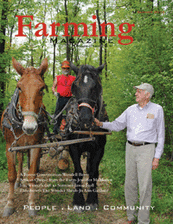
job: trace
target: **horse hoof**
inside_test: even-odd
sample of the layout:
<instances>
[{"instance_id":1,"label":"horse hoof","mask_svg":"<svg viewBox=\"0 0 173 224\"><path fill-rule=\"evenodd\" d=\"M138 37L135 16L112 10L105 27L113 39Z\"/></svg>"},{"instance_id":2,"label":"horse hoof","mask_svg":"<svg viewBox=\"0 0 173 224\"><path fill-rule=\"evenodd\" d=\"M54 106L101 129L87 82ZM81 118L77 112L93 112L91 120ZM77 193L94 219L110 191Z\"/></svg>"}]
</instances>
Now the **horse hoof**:
<instances>
[{"instance_id":1,"label":"horse hoof","mask_svg":"<svg viewBox=\"0 0 173 224\"><path fill-rule=\"evenodd\" d=\"M35 210L29 210L29 216L31 217L32 216L36 216L37 215L37 211Z\"/></svg>"},{"instance_id":2,"label":"horse hoof","mask_svg":"<svg viewBox=\"0 0 173 224\"><path fill-rule=\"evenodd\" d=\"M15 189L16 189L20 187L20 182L15 182L14 190Z\"/></svg>"},{"instance_id":3,"label":"horse hoof","mask_svg":"<svg viewBox=\"0 0 173 224\"><path fill-rule=\"evenodd\" d=\"M90 206L90 211L94 211L97 210L98 205L96 203L94 204L88 204L89 208Z\"/></svg>"},{"instance_id":4,"label":"horse hoof","mask_svg":"<svg viewBox=\"0 0 173 224\"><path fill-rule=\"evenodd\" d=\"M13 214L14 212L14 208L8 207L6 208L5 209L3 215L3 217L7 217Z\"/></svg>"},{"instance_id":5,"label":"horse hoof","mask_svg":"<svg viewBox=\"0 0 173 224\"><path fill-rule=\"evenodd\" d=\"M73 211L75 211L77 213L81 213L85 211L85 210L84 206L74 205L73 207Z\"/></svg>"}]
</instances>

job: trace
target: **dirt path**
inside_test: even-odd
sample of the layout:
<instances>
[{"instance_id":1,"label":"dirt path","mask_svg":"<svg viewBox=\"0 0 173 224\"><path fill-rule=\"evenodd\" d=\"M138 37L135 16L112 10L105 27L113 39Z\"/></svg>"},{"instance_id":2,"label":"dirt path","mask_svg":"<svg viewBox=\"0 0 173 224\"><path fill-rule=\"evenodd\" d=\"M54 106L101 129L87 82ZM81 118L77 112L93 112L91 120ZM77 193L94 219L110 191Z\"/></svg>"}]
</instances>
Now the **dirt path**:
<instances>
[{"instance_id":1,"label":"dirt path","mask_svg":"<svg viewBox=\"0 0 173 224\"><path fill-rule=\"evenodd\" d=\"M73 193L68 191L73 189L71 179L72 181L73 166L70 160L70 167L67 172L57 172L57 159L51 159L48 155L44 155L41 160L40 171L39 179L37 183L40 192L36 193L37 205L37 209L41 211L39 211L37 216L33 218L28 216L28 212L26 208L28 199L27 174L27 170L28 169L24 168L24 179L22 182L22 188L15 190L15 207L16 209L14 214L7 218L2 217L3 211L6 204L8 188L8 182L4 183L0 183L0 224L6 223L10 224L14 223L15 224L56 223L67 223L71 224L76 223L83 223L88 224L92 223L97 224L122 224L125 220L125 212L114 209L114 206L121 206L111 199L109 187L110 187L110 181L100 177L100 181L98 181L99 201L99 206L97 210L93 212L89 211L84 212L79 214L73 211L72 201L72 197ZM87 182L88 176L85 173L83 180L84 186ZM82 159L82 166L85 167L86 159ZM57 187L57 184L59 184L66 187ZM58 180L55 185L53 179ZM58 191L61 193L51 192L54 190ZM84 195L86 198L86 193ZM85 168L84 171L86 173ZM69 186L67 189L67 185Z\"/></svg>"}]
</instances>

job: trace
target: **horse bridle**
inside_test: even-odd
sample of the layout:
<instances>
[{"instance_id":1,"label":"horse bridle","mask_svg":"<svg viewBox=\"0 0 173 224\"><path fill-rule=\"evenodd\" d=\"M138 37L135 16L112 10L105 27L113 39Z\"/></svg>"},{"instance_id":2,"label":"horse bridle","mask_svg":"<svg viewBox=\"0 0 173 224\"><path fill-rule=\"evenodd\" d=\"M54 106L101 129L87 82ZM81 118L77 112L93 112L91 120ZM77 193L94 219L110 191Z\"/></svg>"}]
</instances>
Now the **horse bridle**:
<instances>
[{"instance_id":1,"label":"horse bridle","mask_svg":"<svg viewBox=\"0 0 173 224\"><path fill-rule=\"evenodd\" d=\"M24 111L26 112L21 112L23 116L32 116L36 118L37 120L39 116L39 114L34 113L36 112L30 111Z\"/></svg>"},{"instance_id":2,"label":"horse bridle","mask_svg":"<svg viewBox=\"0 0 173 224\"><path fill-rule=\"evenodd\" d=\"M80 101L85 101L86 100L94 103L94 107L93 107L88 103L83 102L79 104L78 105L78 109L83 106L83 107L87 107L87 108L91 109L92 113L93 114L94 114L95 108L95 106L97 102L88 98L82 98L78 100L78 104Z\"/></svg>"},{"instance_id":3,"label":"horse bridle","mask_svg":"<svg viewBox=\"0 0 173 224\"><path fill-rule=\"evenodd\" d=\"M12 118L12 123L15 124L22 126L23 124L23 120L21 116L20 117L20 113L22 116L33 116L37 119L35 120L38 120L38 124L41 124L42 122L40 120L41 113L43 108L43 103L41 106L37 115L35 112L31 111L22 111L21 107L17 99L15 103L12 103L12 110L13 110L11 114L12 115L11 120ZM18 97L19 91L19 90L17 87L15 91L16 93L15 92L16 96L17 97ZM19 118L18 119L15 113L15 111L19 114ZM18 110L17 108L17 103L19 106Z\"/></svg>"},{"instance_id":4,"label":"horse bridle","mask_svg":"<svg viewBox=\"0 0 173 224\"><path fill-rule=\"evenodd\" d=\"M8 107L8 108L4 114L4 118L2 124L2 129L4 134L4 127L10 129L13 134L14 138L14 140L11 145L9 149L10 152L11 147L16 144L19 139L25 134L24 131L21 135L17 136L16 137L15 129L17 128L22 129L23 121L23 117L21 116L34 116L38 121L38 125L46 125L47 123L46 119L45 121L45 115L44 118L42 117L41 113L43 109L44 112L43 103L41 106L39 110L39 113L37 114L34 112L30 111L26 111L22 112L21 108L18 102L19 90L17 87L13 95L11 102ZM19 107L17 109L17 105L18 103ZM19 115L16 115L16 111L17 113ZM44 119L42 121L42 118Z\"/></svg>"}]
</instances>

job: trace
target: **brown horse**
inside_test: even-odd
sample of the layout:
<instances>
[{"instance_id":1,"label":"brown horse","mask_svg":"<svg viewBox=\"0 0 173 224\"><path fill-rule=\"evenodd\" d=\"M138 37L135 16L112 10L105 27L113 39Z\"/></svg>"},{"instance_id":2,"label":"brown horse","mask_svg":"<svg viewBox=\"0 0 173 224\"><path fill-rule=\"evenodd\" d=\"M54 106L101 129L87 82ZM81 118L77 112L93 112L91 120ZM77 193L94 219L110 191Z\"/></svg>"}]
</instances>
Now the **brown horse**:
<instances>
[{"instance_id":1,"label":"brown horse","mask_svg":"<svg viewBox=\"0 0 173 224\"><path fill-rule=\"evenodd\" d=\"M39 69L36 69L33 67L26 68L26 69L13 58L12 60L13 66L17 72L21 75L21 79L17 82L17 88L19 92L18 101L16 107L20 109L16 111L21 111L22 117L21 122L22 126L14 127L11 121L8 117L7 110L4 111L1 120L1 127L3 127L3 131L6 142L6 153L8 165L8 171L9 189L8 200L4 211L3 216L10 216L14 211L14 188L19 185L20 181L22 177L22 173L23 153L17 151L18 167L18 173L15 168L16 154L14 151L9 151L9 149L12 145L15 146L33 145L41 143L44 133L44 125L38 123L38 117L42 116L43 111L40 109L44 107L42 102L43 94L43 90L46 86L43 80L43 76L48 67L47 57L44 59ZM30 188L28 201L29 215L32 216L36 215L36 211L32 209L35 205L34 192L34 187L37 170L37 163L40 158L41 148L36 148L27 151L28 155L30 159L30 168L28 172L28 179ZM3 124L3 120L5 117L9 124L5 126ZM16 112L16 116L19 117L19 112ZM20 137L16 141L15 137ZM8 125L12 128L7 128Z\"/></svg>"}]
</instances>

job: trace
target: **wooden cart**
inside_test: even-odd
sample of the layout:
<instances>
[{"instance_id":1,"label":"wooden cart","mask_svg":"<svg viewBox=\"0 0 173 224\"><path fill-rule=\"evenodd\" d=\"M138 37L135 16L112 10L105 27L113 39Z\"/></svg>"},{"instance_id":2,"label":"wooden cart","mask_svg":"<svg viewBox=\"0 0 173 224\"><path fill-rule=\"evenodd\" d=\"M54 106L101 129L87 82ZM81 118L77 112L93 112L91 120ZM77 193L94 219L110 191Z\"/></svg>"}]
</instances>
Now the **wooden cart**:
<instances>
[{"instance_id":1,"label":"wooden cart","mask_svg":"<svg viewBox=\"0 0 173 224\"><path fill-rule=\"evenodd\" d=\"M66 170L69 166L69 154L68 149L69 151L69 145L74 144L87 142L92 141L96 140L95 139L94 135L110 135L113 133L109 132L89 131L74 131L73 134L84 135L86 135L86 138L82 138L71 140L63 140L62 136L58 135L52 135L48 137L49 136L44 136L44 142L43 144L33 145L23 146L13 147L9 148L9 151L25 151L29 149L38 148L38 147L42 149L42 151L41 155L48 153L53 159L56 156L58 156L58 168L61 170ZM29 158L28 161L28 168L30 168ZM38 163L38 169L39 171L40 160Z\"/></svg>"}]
</instances>

